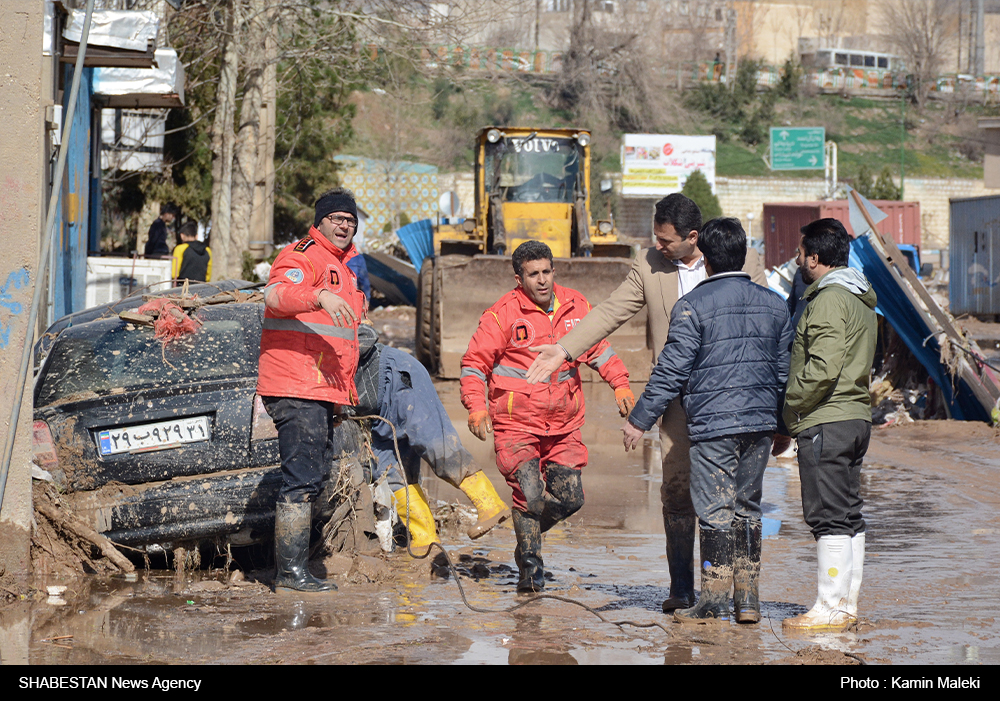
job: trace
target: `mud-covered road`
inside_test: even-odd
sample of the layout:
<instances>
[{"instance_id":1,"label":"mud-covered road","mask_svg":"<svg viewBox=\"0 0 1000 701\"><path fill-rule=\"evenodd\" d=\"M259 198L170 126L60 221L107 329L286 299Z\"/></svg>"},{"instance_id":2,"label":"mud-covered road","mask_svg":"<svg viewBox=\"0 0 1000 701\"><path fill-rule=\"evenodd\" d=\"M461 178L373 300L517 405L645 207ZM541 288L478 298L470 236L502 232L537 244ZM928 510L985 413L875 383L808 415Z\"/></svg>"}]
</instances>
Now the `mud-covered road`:
<instances>
[{"instance_id":1,"label":"mud-covered road","mask_svg":"<svg viewBox=\"0 0 1000 701\"><path fill-rule=\"evenodd\" d=\"M659 501L659 471L652 445L643 453L624 455L612 392L602 385L587 387L588 422L583 434L591 455L584 477L587 501L583 510L545 537L544 558L552 577L546 591L587 604L610 620L663 623L667 628L614 627L574 604L547 599L512 612L477 613L464 606L453 578L433 575L431 564L395 552L384 569L376 566L339 577L340 591L329 595L277 595L255 581L232 581L223 571L191 573L179 579L169 571L140 572L135 581L95 577L66 581L37 581L34 586L68 585L61 603L43 598L0 608L0 659L4 663L58 664L187 663L418 663L849 664L997 664L1000 660L999 584L994 572L1000 557L1000 443L986 425L937 421L875 431L863 475L868 550L860 606L863 623L856 632L794 638L783 633L780 619L806 610L815 598L815 545L801 518L797 472L793 464L770 463L764 482L765 534L761 588L764 620L757 626L681 627L659 612L668 584ZM513 532L502 527L474 544L463 536L450 536L445 544L466 571L480 578L461 577L469 600L479 608L501 610L524 600L514 593ZM466 445L487 469L500 493L510 495L492 464L492 451L468 433L456 383L442 383L439 390ZM459 493L430 475L424 481L430 500L458 501Z\"/></svg>"}]
</instances>

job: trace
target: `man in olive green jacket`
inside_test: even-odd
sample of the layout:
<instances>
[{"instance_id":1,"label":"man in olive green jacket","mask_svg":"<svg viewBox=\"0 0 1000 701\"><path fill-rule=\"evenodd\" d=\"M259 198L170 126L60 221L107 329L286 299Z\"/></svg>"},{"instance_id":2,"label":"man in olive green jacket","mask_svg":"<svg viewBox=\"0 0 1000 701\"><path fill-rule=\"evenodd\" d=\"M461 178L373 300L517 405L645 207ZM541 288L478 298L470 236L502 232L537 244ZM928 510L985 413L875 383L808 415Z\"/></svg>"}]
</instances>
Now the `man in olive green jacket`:
<instances>
[{"instance_id":1,"label":"man in olive green jacket","mask_svg":"<svg viewBox=\"0 0 1000 701\"><path fill-rule=\"evenodd\" d=\"M865 523L861 513L860 472L871 434L870 374L877 337L875 292L863 274L847 266L851 239L841 223L834 219L820 219L805 226L797 257L807 288L803 294L792 349L783 416L788 435L796 436L804 517L817 542L819 596L810 612L783 621L784 628L809 631L843 629L856 620L865 548ZM782 442L776 438L774 452L782 450Z\"/></svg>"},{"instance_id":2,"label":"man in olive green jacket","mask_svg":"<svg viewBox=\"0 0 1000 701\"><path fill-rule=\"evenodd\" d=\"M568 359L575 359L615 331L646 307L652 347L651 366L655 363L668 338L670 314L676 302L706 278L704 257L697 245L703 217L696 203L676 192L656 202L652 225L654 246L639 252L627 277L609 297L591 310L559 343L529 348L540 353L529 369L527 379L532 384L546 379ZM680 400L676 399L670 405L660 421L659 431L662 460L661 498L670 582L670 597L661 605L665 613L695 605L693 552L696 527L696 517L690 492L690 461L686 419ZM763 265L756 250L749 247L743 269L758 285L767 286Z\"/></svg>"}]
</instances>

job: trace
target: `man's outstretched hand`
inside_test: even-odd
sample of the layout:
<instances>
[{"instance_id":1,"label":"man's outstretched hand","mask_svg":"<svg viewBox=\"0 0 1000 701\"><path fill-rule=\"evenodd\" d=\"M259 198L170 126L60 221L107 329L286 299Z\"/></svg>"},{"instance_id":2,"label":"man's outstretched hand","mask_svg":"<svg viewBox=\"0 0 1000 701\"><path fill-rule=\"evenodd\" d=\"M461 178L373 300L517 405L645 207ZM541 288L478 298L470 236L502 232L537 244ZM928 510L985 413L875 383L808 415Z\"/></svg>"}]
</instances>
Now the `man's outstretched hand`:
<instances>
[{"instance_id":1,"label":"man's outstretched hand","mask_svg":"<svg viewBox=\"0 0 1000 701\"><path fill-rule=\"evenodd\" d=\"M645 432L626 421L622 427L622 431L624 435L624 439L623 441L626 453L632 450L637 450L639 444Z\"/></svg>"},{"instance_id":2,"label":"man's outstretched hand","mask_svg":"<svg viewBox=\"0 0 1000 701\"><path fill-rule=\"evenodd\" d=\"M527 371L527 383L531 385L545 381L567 361L566 353L559 344L549 344L539 346L529 347L529 351L539 353Z\"/></svg>"}]
</instances>

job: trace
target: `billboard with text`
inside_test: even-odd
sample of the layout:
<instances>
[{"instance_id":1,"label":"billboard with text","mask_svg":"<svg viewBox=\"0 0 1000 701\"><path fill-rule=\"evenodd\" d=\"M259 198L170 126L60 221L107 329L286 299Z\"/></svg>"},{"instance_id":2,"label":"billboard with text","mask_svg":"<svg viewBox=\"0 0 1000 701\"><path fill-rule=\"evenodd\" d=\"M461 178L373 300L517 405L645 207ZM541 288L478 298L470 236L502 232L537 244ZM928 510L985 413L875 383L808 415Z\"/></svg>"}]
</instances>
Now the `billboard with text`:
<instances>
[{"instance_id":1,"label":"billboard with text","mask_svg":"<svg viewBox=\"0 0 1000 701\"><path fill-rule=\"evenodd\" d=\"M622 195L657 197L680 191L690 174L696 170L701 171L715 192L716 136L699 136L652 134L627 134L623 136L622 157Z\"/></svg>"}]
</instances>

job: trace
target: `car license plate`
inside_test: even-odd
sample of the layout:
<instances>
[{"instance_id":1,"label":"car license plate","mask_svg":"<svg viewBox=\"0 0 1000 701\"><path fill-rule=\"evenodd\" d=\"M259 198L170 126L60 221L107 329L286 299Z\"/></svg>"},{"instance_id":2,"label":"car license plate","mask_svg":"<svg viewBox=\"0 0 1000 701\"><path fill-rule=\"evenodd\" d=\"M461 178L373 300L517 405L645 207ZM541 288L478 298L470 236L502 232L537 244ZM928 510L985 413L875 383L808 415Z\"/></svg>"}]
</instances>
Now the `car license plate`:
<instances>
[{"instance_id":1,"label":"car license plate","mask_svg":"<svg viewBox=\"0 0 1000 701\"><path fill-rule=\"evenodd\" d=\"M98 437L100 455L111 455L121 453L141 452L176 447L183 444L210 440L210 422L208 416L198 416L122 428L99 431Z\"/></svg>"}]
</instances>

